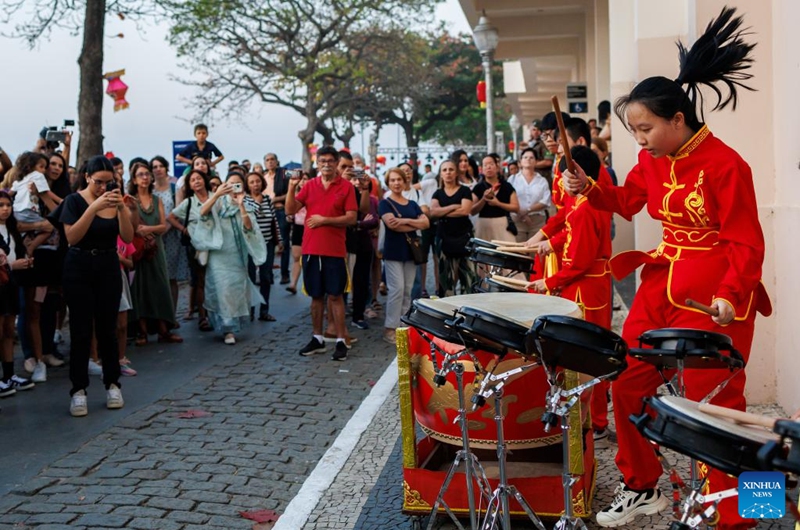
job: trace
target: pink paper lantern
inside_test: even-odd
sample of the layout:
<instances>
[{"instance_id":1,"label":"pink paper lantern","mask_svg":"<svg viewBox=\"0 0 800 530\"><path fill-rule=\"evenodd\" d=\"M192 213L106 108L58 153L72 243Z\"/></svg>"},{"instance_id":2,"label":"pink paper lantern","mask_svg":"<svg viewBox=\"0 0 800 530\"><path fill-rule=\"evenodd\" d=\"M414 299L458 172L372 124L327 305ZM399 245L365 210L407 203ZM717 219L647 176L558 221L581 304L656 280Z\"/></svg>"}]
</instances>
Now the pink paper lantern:
<instances>
[{"instance_id":1,"label":"pink paper lantern","mask_svg":"<svg viewBox=\"0 0 800 530\"><path fill-rule=\"evenodd\" d=\"M128 86L121 80L121 76L125 74L125 69L105 74L104 74L103 78L109 81L109 82L106 92L114 101L114 111L116 112L129 107L129 103L125 100L125 96L128 89Z\"/></svg>"}]
</instances>

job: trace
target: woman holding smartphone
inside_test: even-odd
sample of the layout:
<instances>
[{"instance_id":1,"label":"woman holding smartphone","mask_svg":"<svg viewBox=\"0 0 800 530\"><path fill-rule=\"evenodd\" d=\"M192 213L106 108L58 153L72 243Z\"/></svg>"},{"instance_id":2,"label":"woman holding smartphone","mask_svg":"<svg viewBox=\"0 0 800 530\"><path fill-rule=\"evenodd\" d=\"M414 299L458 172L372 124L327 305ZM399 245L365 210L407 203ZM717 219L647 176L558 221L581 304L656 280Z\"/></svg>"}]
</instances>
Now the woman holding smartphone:
<instances>
[{"instance_id":1,"label":"woman holding smartphone","mask_svg":"<svg viewBox=\"0 0 800 530\"><path fill-rule=\"evenodd\" d=\"M121 409L124 404L119 383L120 373L116 332L116 323L122 289L116 245L118 235L125 242L131 242L134 234L129 211L125 206L121 192L115 185L111 192L106 189L114 180L112 163L103 156L95 156L85 165L86 186L82 190L66 197L60 217L70 247L64 263L64 291L70 314L71 347L70 378L72 384L70 412L73 416L84 416L88 413L86 391L89 385L88 362L93 331L97 340L99 353L103 361L103 381L107 392L106 406L110 409ZM131 205L133 199L125 198Z\"/></svg>"},{"instance_id":2,"label":"woman holding smartphone","mask_svg":"<svg viewBox=\"0 0 800 530\"><path fill-rule=\"evenodd\" d=\"M206 269L205 306L214 329L224 334L224 344L236 344L235 334L241 330L242 322L250 317L250 308L265 302L248 275L248 257L252 258L253 264L257 267L266 261L267 253L265 241L257 227L256 214L247 210L245 204L245 188L242 176L237 172L229 174L227 178L200 208L200 223L190 226L191 241L197 250L208 250L208 261Z\"/></svg>"}]
</instances>

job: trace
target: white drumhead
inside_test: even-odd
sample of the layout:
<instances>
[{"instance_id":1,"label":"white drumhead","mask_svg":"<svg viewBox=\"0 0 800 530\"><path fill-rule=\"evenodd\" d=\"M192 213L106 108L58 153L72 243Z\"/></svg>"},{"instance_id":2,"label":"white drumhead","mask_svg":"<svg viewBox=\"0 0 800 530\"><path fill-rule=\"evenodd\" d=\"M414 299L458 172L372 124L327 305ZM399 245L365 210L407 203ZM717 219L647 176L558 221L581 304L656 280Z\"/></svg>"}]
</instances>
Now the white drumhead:
<instances>
[{"instance_id":1,"label":"white drumhead","mask_svg":"<svg viewBox=\"0 0 800 530\"><path fill-rule=\"evenodd\" d=\"M519 258L523 260L533 262L533 258L528 255L517 253L502 251L498 250L494 248L485 248L481 247L481 252L491 255L495 255L499 256L508 257Z\"/></svg>"},{"instance_id":2,"label":"white drumhead","mask_svg":"<svg viewBox=\"0 0 800 530\"><path fill-rule=\"evenodd\" d=\"M717 416L710 415L699 410L699 403L684 398L672 396L660 396L660 401L669 407L691 418L700 422L731 433L742 438L763 443L770 441L780 439L777 435L765 429L757 427L744 426Z\"/></svg>"},{"instance_id":3,"label":"white drumhead","mask_svg":"<svg viewBox=\"0 0 800 530\"><path fill-rule=\"evenodd\" d=\"M454 311L460 307L451 304L448 302L452 297L447 298L441 298L433 299L419 298L414 303L421 306L430 308L439 312L445 313L449 315L453 315Z\"/></svg>"},{"instance_id":4,"label":"white drumhead","mask_svg":"<svg viewBox=\"0 0 800 530\"><path fill-rule=\"evenodd\" d=\"M531 327L535 319L543 315L558 315L582 318L582 313L576 303L559 297L528 293L480 293L454 296L430 301L447 304L440 307L449 307L441 310L450 312L461 307L470 307L491 313L501 318L513 320L525 327Z\"/></svg>"}]
</instances>

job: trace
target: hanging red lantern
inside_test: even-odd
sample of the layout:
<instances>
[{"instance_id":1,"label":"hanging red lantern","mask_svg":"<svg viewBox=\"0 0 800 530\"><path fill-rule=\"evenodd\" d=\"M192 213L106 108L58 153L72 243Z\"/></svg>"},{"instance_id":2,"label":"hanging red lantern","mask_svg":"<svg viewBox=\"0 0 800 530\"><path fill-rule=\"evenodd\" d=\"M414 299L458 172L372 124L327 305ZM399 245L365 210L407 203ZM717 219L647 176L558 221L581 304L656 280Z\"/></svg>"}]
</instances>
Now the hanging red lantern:
<instances>
[{"instance_id":1,"label":"hanging red lantern","mask_svg":"<svg viewBox=\"0 0 800 530\"><path fill-rule=\"evenodd\" d=\"M515 143L513 140L508 142L508 147L509 151L513 153L515 148Z\"/></svg>"},{"instance_id":2,"label":"hanging red lantern","mask_svg":"<svg viewBox=\"0 0 800 530\"><path fill-rule=\"evenodd\" d=\"M384 165L386 162L386 157L383 155L377 155L375 161L376 159L376 165Z\"/></svg>"},{"instance_id":3,"label":"hanging red lantern","mask_svg":"<svg viewBox=\"0 0 800 530\"><path fill-rule=\"evenodd\" d=\"M125 74L125 69L120 70L104 74L103 78L109 81L109 82L106 92L114 101L114 111L116 112L129 107L129 103L125 100L125 96L128 89L128 86L121 80L121 76Z\"/></svg>"},{"instance_id":4,"label":"hanging red lantern","mask_svg":"<svg viewBox=\"0 0 800 530\"><path fill-rule=\"evenodd\" d=\"M482 80L477 83L476 90L477 99L482 109L486 108L486 82Z\"/></svg>"}]
</instances>

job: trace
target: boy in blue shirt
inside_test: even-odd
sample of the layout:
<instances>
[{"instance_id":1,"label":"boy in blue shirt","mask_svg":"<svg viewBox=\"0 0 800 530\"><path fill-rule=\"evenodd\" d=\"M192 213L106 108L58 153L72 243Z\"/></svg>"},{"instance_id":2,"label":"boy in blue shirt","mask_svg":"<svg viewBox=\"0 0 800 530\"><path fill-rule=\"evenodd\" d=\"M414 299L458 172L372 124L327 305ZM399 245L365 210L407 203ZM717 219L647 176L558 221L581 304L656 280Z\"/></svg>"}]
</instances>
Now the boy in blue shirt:
<instances>
[{"instance_id":1,"label":"boy in blue shirt","mask_svg":"<svg viewBox=\"0 0 800 530\"><path fill-rule=\"evenodd\" d=\"M191 165L193 157L200 155L207 160L212 168L224 159L224 156L218 148L212 143L207 141L208 133L208 127L201 123L194 126L194 134L196 141L188 145L177 155L176 159L184 164Z\"/></svg>"}]
</instances>

